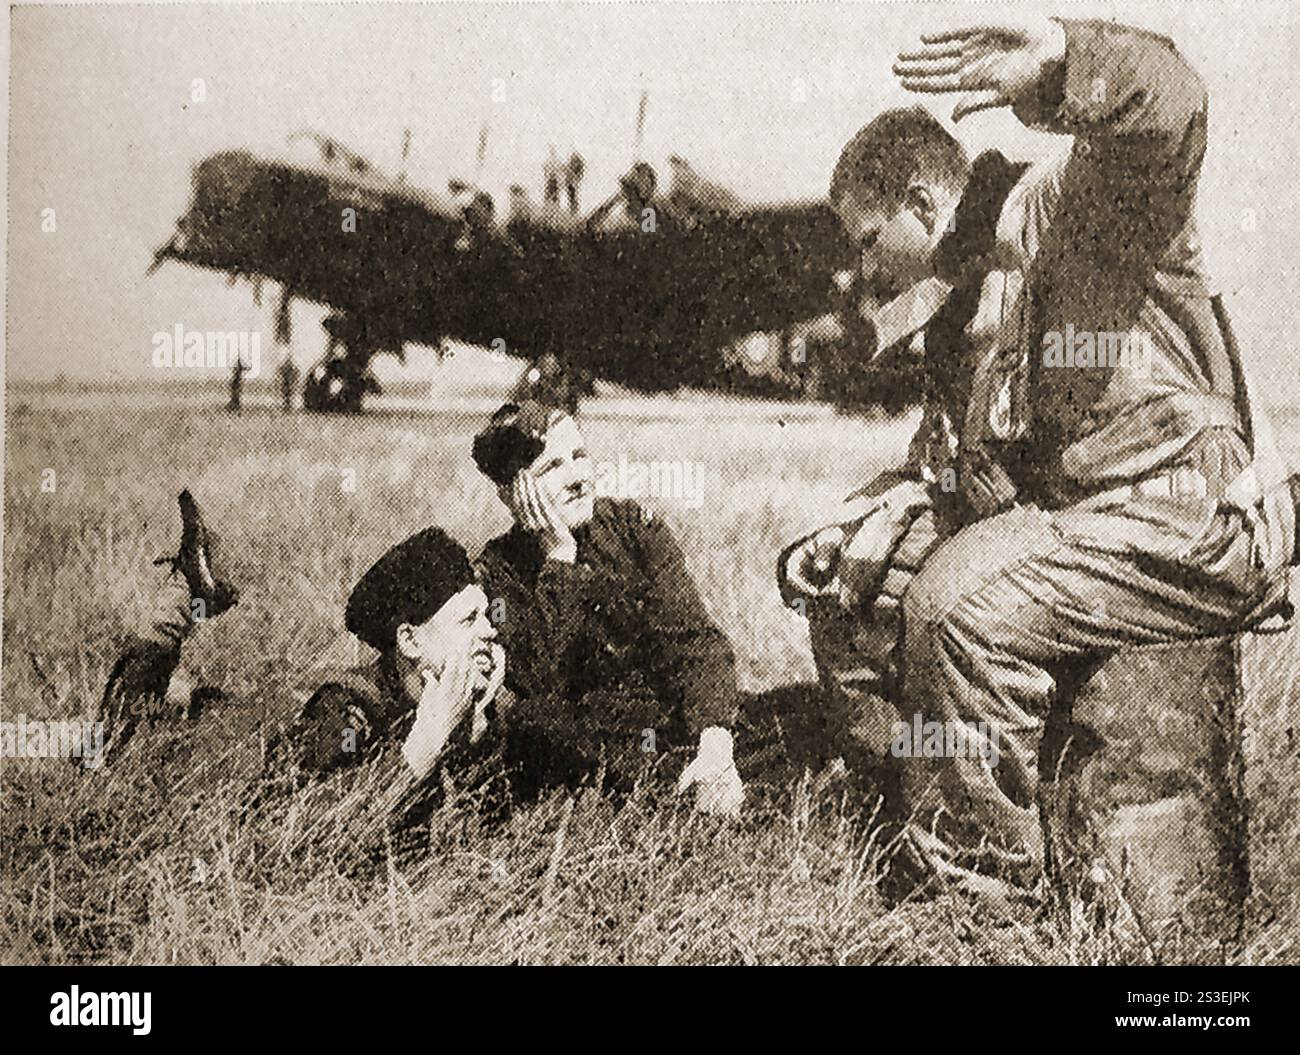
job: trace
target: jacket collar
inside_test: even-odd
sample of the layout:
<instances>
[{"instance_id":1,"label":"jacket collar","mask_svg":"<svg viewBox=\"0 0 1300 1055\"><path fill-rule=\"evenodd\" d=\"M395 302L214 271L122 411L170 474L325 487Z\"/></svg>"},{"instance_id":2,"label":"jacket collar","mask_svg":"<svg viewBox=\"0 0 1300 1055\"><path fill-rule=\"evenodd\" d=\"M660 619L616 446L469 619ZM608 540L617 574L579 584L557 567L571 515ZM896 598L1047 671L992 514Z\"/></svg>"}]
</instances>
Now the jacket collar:
<instances>
[{"instance_id":1,"label":"jacket collar","mask_svg":"<svg viewBox=\"0 0 1300 1055\"><path fill-rule=\"evenodd\" d=\"M936 249L936 274L957 287L970 280L974 271L982 278L987 268L985 261L995 248L997 223L1006 200L1015 185L1029 168L1027 164L1011 162L998 151L992 150L979 155L973 163L966 187L955 210L952 228L941 240Z\"/></svg>"},{"instance_id":2,"label":"jacket collar","mask_svg":"<svg viewBox=\"0 0 1300 1055\"><path fill-rule=\"evenodd\" d=\"M520 574L531 576L537 574L543 561L543 556L539 540L535 534L524 531L519 524L515 522L506 533L498 537L494 545L501 557Z\"/></svg>"},{"instance_id":3,"label":"jacket collar","mask_svg":"<svg viewBox=\"0 0 1300 1055\"><path fill-rule=\"evenodd\" d=\"M954 288L926 326L926 350L960 348L965 340L965 327L977 312L984 279L992 268L991 257L996 245L997 224L1007 197L1029 166L1008 161L999 151L989 151L976 158L965 190L955 212L953 228L939 243L936 260L937 270ZM971 380L971 364L960 356L926 354L926 387L929 397L957 408L958 428L964 418L962 399L956 395L967 390Z\"/></svg>"},{"instance_id":4,"label":"jacket collar","mask_svg":"<svg viewBox=\"0 0 1300 1055\"><path fill-rule=\"evenodd\" d=\"M419 700L413 700L408 696L392 654L384 653L376 659L367 672L380 691L380 696L390 721L395 721L416 708Z\"/></svg>"}]
</instances>

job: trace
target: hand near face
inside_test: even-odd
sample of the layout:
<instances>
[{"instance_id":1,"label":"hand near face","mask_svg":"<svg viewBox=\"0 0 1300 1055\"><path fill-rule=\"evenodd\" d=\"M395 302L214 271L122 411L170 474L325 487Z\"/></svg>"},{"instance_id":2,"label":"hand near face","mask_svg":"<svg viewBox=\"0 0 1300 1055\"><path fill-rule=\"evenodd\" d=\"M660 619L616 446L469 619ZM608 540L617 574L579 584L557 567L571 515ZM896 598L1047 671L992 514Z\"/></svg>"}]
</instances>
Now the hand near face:
<instances>
[{"instance_id":1,"label":"hand near face","mask_svg":"<svg viewBox=\"0 0 1300 1055\"><path fill-rule=\"evenodd\" d=\"M576 543L572 533L560 516L552 501L544 495L535 478L529 470L524 470L517 474L511 489L511 507L518 522L526 531L538 535L547 558L571 563L576 560Z\"/></svg>"},{"instance_id":2,"label":"hand near face","mask_svg":"<svg viewBox=\"0 0 1300 1055\"><path fill-rule=\"evenodd\" d=\"M427 774L444 748L453 731L474 705L474 687L477 676L477 666L471 654L458 649L447 659L438 673L429 668L422 670L423 688L412 728L403 745L403 755L411 769L419 776Z\"/></svg>"},{"instance_id":3,"label":"hand near face","mask_svg":"<svg viewBox=\"0 0 1300 1055\"><path fill-rule=\"evenodd\" d=\"M504 681L506 668L506 658L504 648L498 643L492 643L492 667L488 675L486 684L474 701L474 710L470 736L471 743L477 742L487 730L488 722L486 711L498 694Z\"/></svg>"},{"instance_id":4,"label":"hand near face","mask_svg":"<svg viewBox=\"0 0 1300 1055\"><path fill-rule=\"evenodd\" d=\"M898 55L893 69L905 89L921 93L968 93L957 104L952 115L955 121L980 110L1012 105L1037 85L1045 70L1065 56L1065 31L1059 23L1045 17L1033 17L1005 23L979 25L924 35L920 48Z\"/></svg>"}]
</instances>

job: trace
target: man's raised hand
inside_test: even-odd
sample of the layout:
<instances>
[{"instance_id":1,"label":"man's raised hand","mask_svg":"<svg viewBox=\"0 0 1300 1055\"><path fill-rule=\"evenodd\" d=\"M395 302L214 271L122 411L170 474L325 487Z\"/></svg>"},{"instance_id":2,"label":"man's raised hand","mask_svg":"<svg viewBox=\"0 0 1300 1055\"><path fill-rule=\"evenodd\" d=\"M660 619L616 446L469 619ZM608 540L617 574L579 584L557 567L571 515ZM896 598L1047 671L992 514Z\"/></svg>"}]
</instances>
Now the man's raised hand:
<instances>
[{"instance_id":1,"label":"man's raised hand","mask_svg":"<svg viewBox=\"0 0 1300 1055\"><path fill-rule=\"evenodd\" d=\"M1042 17L1028 17L1003 23L983 24L923 35L920 47L899 54L892 69L904 88L919 93L966 93L955 106L952 117L955 121L980 110L1009 106L1034 89L1047 69L1065 58L1065 31L1057 21Z\"/></svg>"}]
</instances>

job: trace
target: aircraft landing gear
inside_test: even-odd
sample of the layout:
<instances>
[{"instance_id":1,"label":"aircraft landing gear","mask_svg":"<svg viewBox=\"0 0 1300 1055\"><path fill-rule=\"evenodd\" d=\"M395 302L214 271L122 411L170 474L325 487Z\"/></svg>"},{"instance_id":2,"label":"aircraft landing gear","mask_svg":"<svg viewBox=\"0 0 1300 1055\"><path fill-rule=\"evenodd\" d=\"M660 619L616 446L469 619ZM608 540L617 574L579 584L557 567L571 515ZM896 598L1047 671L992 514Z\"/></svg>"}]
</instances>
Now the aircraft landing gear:
<instances>
[{"instance_id":1,"label":"aircraft landing gear","mask_svg":"<svg viewBox=\"0 0 1300 1055\"><path fill-rule=\"evenodd\" d=\"M377 391L378 386L366 371L359 372L351 368L350 360L337 358L324 360L316 365L308 374L303 390L303 404L305 409L316 412L329 413L357 414L361 412L364 396L368 393Z\"/></svg>"},{"instance_id":2,"label":"aircraft landing gear","mask_svg":"<svg viewBox=\"0 0 1300 1055\"><path fill-rule=\"evenodd\" d=\"M323 325L328 337L325 355L308 373L303 392L303 406L309 411L329 413L360 414L365 395L379 392L379 385L369 370L373 344L367 340L364 323L342 314L325 318Z\"/></svg>"}]
</instances>

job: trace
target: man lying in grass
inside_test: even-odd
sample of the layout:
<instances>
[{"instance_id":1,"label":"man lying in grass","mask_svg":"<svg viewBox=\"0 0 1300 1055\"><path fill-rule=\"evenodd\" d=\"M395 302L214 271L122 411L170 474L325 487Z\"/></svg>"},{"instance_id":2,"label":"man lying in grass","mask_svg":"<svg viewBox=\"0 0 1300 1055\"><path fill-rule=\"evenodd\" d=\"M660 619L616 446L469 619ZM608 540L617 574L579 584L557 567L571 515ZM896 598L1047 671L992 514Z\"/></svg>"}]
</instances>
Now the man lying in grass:
<instances>
[{"instance_id":1,"label":"man lying in grass","mask_svg":"<svg viewBox=\"0 0 1300 1055\"><path fill-rule=\"evenodd\" d=\"M553 788L603 778L606 787L625 792L640 778L664 772L655 762L692 732L700 749L678 778L678 790L697 789L696 804L703 812L736 815L745 794L732 757L730 722L736 711L734 664L725 638L704 613L671 534L632 503L593 504L590 485L577 486L588 512L562 529L529 466L550 456L541 453L511 476L555 535L565 534L575 566L558 553L541 560L541 586L514 562L532 551L532 536L519 528L487 546L477 578L462 546L432 526L390 549L360 578L346 605L345 627L378 653L372 662L328 676L310 694L296 719L271 742L266 777L297 784L371 763L381 794L369 807L415 824L442 792L442 781L426 779L438 768L461 784L494 782L483 800L494 809L502 805L496 791L507 790L512 801L528 801ZM152 618L128 642L109 677L101 705L106 757L118 756L138 727L154 718L196 717L211 688L192 689L180 669L183 644L200 622L219 616L239 599L222 572L219 538L207 528L189 491L181 492L182 543L168 575ZM573 451L581 441L571 417L542 408L530 410L554 421L549 442L523 436L524 448ZM508 647L519 650L519 676L506 688L507 657L488 612L505 604L501 619ZM594 629L612 626L595 655L576 655ZM606 592L588 593L593 564L605 570ZM548 589L557 586L569 596L559 609L548 605ZM542 483L567 488L569 468ZM506 431L520 441L515 415Z\"/></svg>"},{"instance_id":2,"label":"man lying in grass","mask_svg":"<svg viewBox=\"0 0 1300 1055\"><path fill-rule=\"evenodd\" d=\"M345 619L347 629L378 652L374 661L330 677L313 692L298 718L280 738L272 754L278 764L294 764L306 774L324 774L390 754L396 783L412 787L424 779L443 755L479 742L494 717L505 669L505 655L487 615L487 599L461 546L434 526L389 549L359 580L348 601ZM106 755L117 754L145 719L166 715L195 716L204 690L193 692L176 675L184 642L200 621L218 616L238 601L238 591L222 577L217 536L208 531L195 501L187 490L179 495L183 526L181 545L151 622L128 641L107 682L101 705Z\"/></svg>"}]
</instances>

